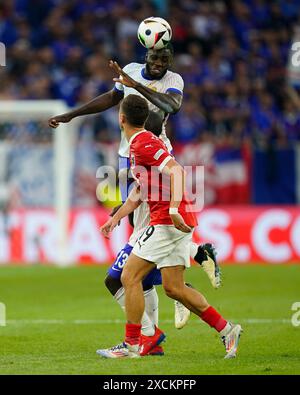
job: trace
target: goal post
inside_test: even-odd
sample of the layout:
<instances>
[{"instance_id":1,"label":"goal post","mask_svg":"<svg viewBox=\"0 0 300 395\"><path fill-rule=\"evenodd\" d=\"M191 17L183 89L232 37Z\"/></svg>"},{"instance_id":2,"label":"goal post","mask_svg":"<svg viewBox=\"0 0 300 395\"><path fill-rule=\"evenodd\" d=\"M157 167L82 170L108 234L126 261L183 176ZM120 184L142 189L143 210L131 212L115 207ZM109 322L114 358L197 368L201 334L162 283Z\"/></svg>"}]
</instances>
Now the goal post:
<instances>
[{"instance_id":1,"label":"goal post","mask_svg":"<svg viewBox=\"0 0 300 395\"><path fill-rule=\"evenodd\" d=\"M71 123L61 123L58 128L50 130L54 137L51 138L53 146L53 188L54 192L53 197L53 207L55 211L57 224L57 260L56 265L65 266L72 264L68 250L68 232L69 216L71 205L71 188L73 164L75 153L75 144L78 127L77 121ZM18 122L39 122L39 127L44 131L49 132L49 127L47 121L50 117L67 112L69 109L65 102L58 100L18 100L8 101L0 100L0 124L8 123L18 125ZM19 128L16 125L15 129Z\"/></svg>"}]
</instances>

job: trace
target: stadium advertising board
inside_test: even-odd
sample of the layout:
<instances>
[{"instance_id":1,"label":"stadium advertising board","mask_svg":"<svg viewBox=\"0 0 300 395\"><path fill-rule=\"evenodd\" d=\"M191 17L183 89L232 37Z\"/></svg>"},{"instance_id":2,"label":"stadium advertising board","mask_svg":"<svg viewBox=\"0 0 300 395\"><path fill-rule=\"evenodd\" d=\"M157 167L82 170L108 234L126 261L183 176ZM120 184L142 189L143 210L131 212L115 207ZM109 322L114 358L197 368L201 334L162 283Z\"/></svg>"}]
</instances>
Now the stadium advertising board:
<instances>
[{"instance_id":1,"label":"stadium advertising board","mask_svg":"<svg viewBox=\"0 0 300 395\"><path fill-rule=\"evenodd\" d=\"M300 209L294 206L271 207L260 207L242 206L234 208L224 206L206 209L198 214L199 224L195 232L195 241L200 242L210 241L214 243L217 249L219 262L245 264L250 262L257 263L283 264L289 262L300 263ZM12 212L7 216L0 215L0 263L4 264L8 262L25 263L45 262L52 263L57 260L57 224L53 210L42 210L20 210ZM85 264L89 263L104 264L111 262L123 245L127 242L131 230L126 220L112 233L110 240L106 240L99 232L99 226L104 223L108 215L106 209L72 209L69 228L68 250L70 261L79 264Z\"/></svg>"}]
</instances>

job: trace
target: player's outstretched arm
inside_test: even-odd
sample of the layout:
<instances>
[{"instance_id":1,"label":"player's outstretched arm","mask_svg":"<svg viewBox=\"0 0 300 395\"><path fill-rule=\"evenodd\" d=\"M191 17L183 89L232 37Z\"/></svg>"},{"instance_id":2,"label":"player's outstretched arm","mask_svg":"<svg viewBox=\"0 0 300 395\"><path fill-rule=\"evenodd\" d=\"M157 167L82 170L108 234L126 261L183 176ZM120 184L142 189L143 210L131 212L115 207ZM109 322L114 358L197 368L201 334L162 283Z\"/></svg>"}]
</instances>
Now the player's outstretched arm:
<instances>
[{"instance_id":1,"label":"player's outstretched arm","mask_svg":"<svg viewBox=\"0 0 300 395\"><path fill-rule=\"evenodd\" d=\"M128 87L130 87L136 90L140 93L153 104L159 108L166 113L174 114L180 109L182 102L182 95L178 93L171 92L165 93L161 93L154 91L131 78L128 74L123 71L117 62L111 60L109 64L114 71L119 74L119 78L113 78L114 82L118 82Z\"/></svg>"},{"instance_id":2,"label":"player's outstretched arm","mask_svg":"<svg viewBox=\"0 0 300 395\"><path fill-rule=\"evenodd\" d=\"M58 127L60 123L67 123L71 121L74 117L85 115L92 114L104 111L118 104L123 98L123 94L114 89L113 89L99 96L87 103L71 111L64 114L58 115L53 117L48 120L48 123L50 127L54 128Z\"/></svg>"}]
</instances>

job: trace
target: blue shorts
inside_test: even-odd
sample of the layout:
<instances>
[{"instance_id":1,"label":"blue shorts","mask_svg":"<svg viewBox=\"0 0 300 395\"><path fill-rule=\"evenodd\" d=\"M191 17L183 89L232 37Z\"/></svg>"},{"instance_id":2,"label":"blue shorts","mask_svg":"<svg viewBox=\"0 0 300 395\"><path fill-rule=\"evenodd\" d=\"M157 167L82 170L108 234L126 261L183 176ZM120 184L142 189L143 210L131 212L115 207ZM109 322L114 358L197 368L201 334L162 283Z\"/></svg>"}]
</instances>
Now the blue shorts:
<instances>
[{"instance_id":1,"label":"blue shorts","mask_svg":"<svg viewBox=\"0 0 300 395\"><path fill-rule=\"evenodd\" d=\"M120 279L124 265L125 265L128 258L133 248L130 244L126 244L121 251L120 251L111 267L109 268L108 273L112 278L116 279ZM155 268L147 275L143 281L143 286L161 285L162 284L162 280L160 270L159 270Z\"/></svg>"}]
</instances>

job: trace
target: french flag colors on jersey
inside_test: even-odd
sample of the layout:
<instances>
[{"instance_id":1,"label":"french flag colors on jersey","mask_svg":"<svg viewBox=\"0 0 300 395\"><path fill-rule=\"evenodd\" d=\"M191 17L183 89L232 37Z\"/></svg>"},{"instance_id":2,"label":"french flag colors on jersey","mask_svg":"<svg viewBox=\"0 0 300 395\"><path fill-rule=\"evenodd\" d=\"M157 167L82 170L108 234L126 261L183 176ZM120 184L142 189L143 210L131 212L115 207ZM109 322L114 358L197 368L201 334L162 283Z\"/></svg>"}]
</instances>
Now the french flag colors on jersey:
<instances>
[{"instance_id":1,"label":"french flag colors on jersey","mask_svg":"<svg viewBox=\"0 0 300 395\"><path fill-rule=\"evenodd\" d=\"M163 77L159 79L155 79L151 78L145 74L146 64L134 63L130 63L123 68L124 72L136 81L149 88L157 92L164 93L173 92L183 95L184 81L180 75L169 70L165 73ZM130 94L136 94L142 96L139 92L116 81L115 86L116 90L124 94L124 98ZM123 132L121 134L121 140L119 150L119 155L123 157L129 157L129 146ZM160 137L166 145L169 151L173 150L171 144L167 137L165 128L169 115L165 114L162 130ZM161 110L149 101L147 100L150 111L157 112Z\"/></svg>"},{"instance_id":2,"label":"french flag colors on jersey","mask_svg":"<svg viewBox=\"0 0 300 395\"><path fill-rule=\"evenodd\" d=\"M130 162L132 175L138 182L141 188L143 200L147 200L150 210L150 225L172 225L172 221L169 214L170 198L170 176L162 175L160 173L169 160L173 159L165 145L162 141L151 132L144 130L133 135L129 142L130 146ZM186 196L184 196L178 210L187 225L194 227L197 226L197 220L194 212L192 212L190 203Z\"/></svg>"}]
</instances>

